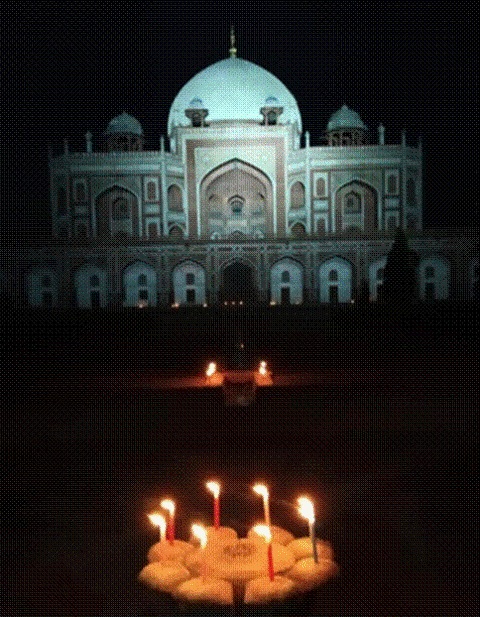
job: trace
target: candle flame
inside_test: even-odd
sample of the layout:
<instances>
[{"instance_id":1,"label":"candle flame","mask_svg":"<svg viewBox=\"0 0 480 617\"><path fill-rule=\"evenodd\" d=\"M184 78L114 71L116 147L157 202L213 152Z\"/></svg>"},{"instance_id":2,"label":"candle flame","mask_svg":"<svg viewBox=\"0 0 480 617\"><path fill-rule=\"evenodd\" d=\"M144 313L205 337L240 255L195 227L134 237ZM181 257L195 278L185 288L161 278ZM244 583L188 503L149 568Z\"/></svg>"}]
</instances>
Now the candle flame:
<instances>
[{"instance_id":1,"label":"candle flame","mask_svg":"<svg viewBox=\"0 0 480 617\"><path fill-rule=\"evenodd\" d=\"M220 489L220 484L216 482L210 481L206 483L206 485L207 489L212 492L214 497L217 498L219 497Z\"/></svg>"},{"instance_id":2,"label":"candle flame","mask_svg":"<svg viewBox=\"0 0 480 617\"><path fill-rule=\"evenodd\" d=\"M253 527L253 531L265 539L268 544L269 541L270 543L272 538L271 533L270 527L266 525L261 524Z\"/></svg>"},{"instance_id":3,"label":"candle flame","mask_svg":"<svg viewBox=\"0 0 480 617\"><path fill-rule=\"evenodd\" d=\"M269 496L268 488L264 485L258 484L253 487L254 492L264 497L264 498Z\"/></svg>"},{"instance_id":4,"label":"candle flame","mask_svg":"<svg viewBox=\"0 0 480 617\"><path fill-rule=\"evenodd\" d=\"M206 376L209 377L213 375L216 371L217 369L216 363L214 362L210 362L205 372Z\"/></svg>"},{"instance_id":5,"label":"candle flame","mask_svg":"<svg viewBox=\"0 0 480 617\"><path fill-rule=\"evenodd\" d=\"M163 499L160 504L162 508L166 509L169 512L170 516L173 516L175 511L175 503L171 500L167 499Z\"/></svg>"},{"instance_id":6,"label":"candle flame","mask_svg":"<svg viewBox=\"0 0 480 617\"><path fill-rule=\"evenodd\" d=\"M308 498L304 497L299 497L297 501L299 505L298 511L300 515L307 519L309 523L313 523L315 519L314 509L313 504Z\"/></svg>"},{"instance_id":7,"label":"candle flame","mask_svg":"<svg viewBox=\"0 0 480 617\"><path fill-rule=\"evenodd\" d=\"M152 524L160 527L161 533L164 534L166 530L166 521L164 516L160 514L156 513L153 513L148 515L149 518Z\"/></svg>"},{"instance_id":8,"label":"candle flame","mask_svg":"<svg viewBox=\"0 0 480 617\"><path fill-rule=\"evenodd\" d=\"M152 524L163 527L163 526L167 526L166 525L165 517L162 515L157 513L153 513L148 515L149 518Z\"/></svg>"},{"instance_id":9,"label":"candle flame","mask_svg":"<svg viewBox=\"0 0 480 617\"><path fill-rule=\"evenodd\" d=\"M192 532L193 535L200 540L200 545L202 549L206 547L207 541L207 533L205 528L201 525L197 524L193 524L191 528Z\"/></svg>"},{"instance_id":10,"label":"candle flame","mask_svg":"<svg viewBox=\"0 0 480 617\"><path fill-rule=\"evenodd\" d=\"M265 361L261 361L259 367L258 372L262 375L266 375L267 373L267 362Z\"/></svg>"}]
</instances>

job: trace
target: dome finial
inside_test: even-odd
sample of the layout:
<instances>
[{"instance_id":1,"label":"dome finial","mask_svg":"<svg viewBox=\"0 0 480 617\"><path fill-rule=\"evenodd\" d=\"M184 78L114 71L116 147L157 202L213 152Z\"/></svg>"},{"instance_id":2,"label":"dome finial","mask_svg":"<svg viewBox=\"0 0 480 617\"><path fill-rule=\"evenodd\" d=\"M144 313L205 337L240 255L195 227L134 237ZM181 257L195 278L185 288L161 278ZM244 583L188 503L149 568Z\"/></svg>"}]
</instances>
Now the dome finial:
<instances>
[{"instance_id":1,"label":"dome finial","mask_svg":"<svg viewBox=\"0 0 480 617\"><path fill-rule=\"evenodd\" d=\"M234 27L232 24L230 34L230 42L231 46L229 50L231 59L232 58L237 58L236 40Z\"/></svg>"}]
</instances>

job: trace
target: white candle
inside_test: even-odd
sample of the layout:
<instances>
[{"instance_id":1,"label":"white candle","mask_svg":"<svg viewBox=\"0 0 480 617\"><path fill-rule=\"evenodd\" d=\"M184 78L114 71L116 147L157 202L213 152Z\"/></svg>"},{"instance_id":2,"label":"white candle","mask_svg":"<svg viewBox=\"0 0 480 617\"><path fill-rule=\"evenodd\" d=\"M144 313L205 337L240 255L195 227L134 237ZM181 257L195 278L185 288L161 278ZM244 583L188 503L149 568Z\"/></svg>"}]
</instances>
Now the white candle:
<instances>
[{"instance_id":1,"label":"white candle","mask_svg":"<svg viewBox=\"0 0 480 617\"><path fill-rule=\"evenodd\" d=\"M207 544L207 533L205 528L201 525L197 524L193 524L191 528L192 534L200 540L200 550L202 551L201 572L202 578L202 582L205 582L206 571L205 548Z\"/></svg>"},{"instance_id":2,"label":"white candle","mask_svg":"<svg viewBox=\"0 0 480 617\"><path fill-rule=\"evenodd\" d=\"M264 513L265 523L269 528L271 524L270 520L269 499L269 493L267 487L264 485L259 484L252 487L255 492L263 497Z\"/></svg>"},{"instance_id":3,"label":"white candle","mask_svg":"<svg viewBox=\"0 0 480 617\"><path fill-rule=\"evenodd\" d=\"M316 543L315 530L315 517L313 504L307 497L301 497L297 499L299 506L298 510L300 515L307 519L309 524L309 533L312 544L312 549L314 562L318 564L318 556Z\"/></svg>"}]
</instances>

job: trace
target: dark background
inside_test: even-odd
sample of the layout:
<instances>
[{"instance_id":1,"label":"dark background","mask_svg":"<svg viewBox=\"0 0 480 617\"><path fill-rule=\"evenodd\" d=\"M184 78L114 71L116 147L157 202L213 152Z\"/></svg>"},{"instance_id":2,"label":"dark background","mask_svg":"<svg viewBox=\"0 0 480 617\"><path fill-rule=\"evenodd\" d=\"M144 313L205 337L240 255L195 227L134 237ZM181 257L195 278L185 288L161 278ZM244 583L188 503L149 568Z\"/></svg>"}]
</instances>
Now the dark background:
<instances>
[{"instance_id":1,"label":"dark background","mask_svg":"<svg viewBox=\"0 0 480 617\"><path fill-rule=\"evenodd\" d=\"M307 533L292 505L300 491L311 495L318 507L317 535L331 542L340 568L340 577L302 598L302 607L240 612L244 617L373 617L462 617L478 614L478 524L477 520L478 478L478 358L475 334L478 330L477 307L437 303L409 307L373 306L216 309L93 311L16 311L6 315L9 331L4 393L8 394L1 434L4 492L7 514L2 541L2 615L17 617L73 616L86 617L185 617L167 595L153 593L135 580L158 534L146 517L167 494L178 501L178 537L187 538L192 521L211 521L211 500L202 485L215 476L223 482L222 521L243 535L261 514L261 503L252 495L251 484L261 480L270 485L272 521L299 536ZM173 390L156 388L156 377L200 375L209 362L233 351L233 340L244 339L250 359L266 358L275 375L311 373L317 380L305 386L261 388L249 407L227 407L221 388Z\"/></svg>"},{"instance_id":2,"label":"dark background","mask_svg":"<svg viewBox=\"0 0 480 617\"><path fill-rule=\"evenodd\" d=\"M70 138L71 149L85 150L84 133L92 131L96 148L110 119L125 110L142 122L149 149L159 149L159 136L165 133L169 108L177 92L193 75L210 64L228 56L230 24L236 25L238 55L263 67L278 77L297 98L305 130L310 131L312 145L318 144L331 114L344 103L358 111L376 141L378 124L385 124L387 143L399 143L401 130L406 129L408 143L415 145L419 136L423 136L425 156L424 193L426 226L469 225L475 197L471 187L477 174L477 47L468 3L401 2L323 3L304 2L264 4L256 3L114 3L18 2L3 15L4 117L2 131L5 200L2 207L4 234L20 230L30 236L49 233L47 146L51 144L61 152L63 138Z\"/></svg>"}]
</instances>

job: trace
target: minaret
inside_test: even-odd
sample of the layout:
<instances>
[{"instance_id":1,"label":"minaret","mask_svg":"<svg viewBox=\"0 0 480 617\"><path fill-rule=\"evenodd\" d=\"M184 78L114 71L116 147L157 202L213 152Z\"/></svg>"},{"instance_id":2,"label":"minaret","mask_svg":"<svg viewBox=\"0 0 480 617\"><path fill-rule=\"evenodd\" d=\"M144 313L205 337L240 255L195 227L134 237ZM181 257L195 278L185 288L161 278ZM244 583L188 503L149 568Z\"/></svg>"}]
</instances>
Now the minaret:
<instances>
[{"instance_id":1,"label":"minaret","mask_svg":"<svg viewBox=\"0 0 480 617\"><path fill-rule=\"evenodd\" d=\"M230 37L230 44L231 46L229 50L230 56L232 58L236 58L237 56L236 41L234 26L231 26Z\"/></svg>"}]
</instances>

